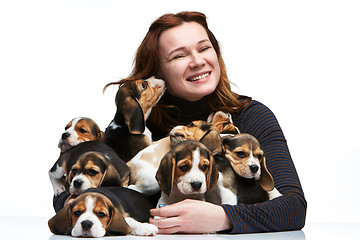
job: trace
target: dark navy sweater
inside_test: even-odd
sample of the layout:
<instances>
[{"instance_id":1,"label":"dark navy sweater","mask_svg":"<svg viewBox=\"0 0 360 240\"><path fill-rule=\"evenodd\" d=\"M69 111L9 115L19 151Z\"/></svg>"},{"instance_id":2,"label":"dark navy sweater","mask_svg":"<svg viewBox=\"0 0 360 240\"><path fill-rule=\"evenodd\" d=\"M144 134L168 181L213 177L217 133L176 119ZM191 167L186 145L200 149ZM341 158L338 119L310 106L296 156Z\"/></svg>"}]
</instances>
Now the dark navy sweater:
<instances>
[{"instance_id":1,"label":"dark navy sweater","mask_svg":"<svg viewBox=\"0 0 360 240\"><path fill-rule=\"evenodd\" d=\"M231 222L233 227L229 233L252 233L276 231L281 231L298 230L304 227L305 221L307 204L294 164L290 155L286 140L277 120L271 110L261 103L253 100L241 113L232 114L233 122L239 128L240 132L250 134L258 139L264 152L268 169L274 178L275 187L284 195L272 200L257 204L221 205ZM174 97L166 93L162 99L178 107L179 113L176 120L181 124L186 124L193 120L206 120L210 112L208 108L206 98L197 102L188 102ZM154 141L163 137L167 134L154 125L147 124L153 135ZM54 199L54 207L56 211L61 209L67 194L62 194Z\"/></svg>"}]
</instances>

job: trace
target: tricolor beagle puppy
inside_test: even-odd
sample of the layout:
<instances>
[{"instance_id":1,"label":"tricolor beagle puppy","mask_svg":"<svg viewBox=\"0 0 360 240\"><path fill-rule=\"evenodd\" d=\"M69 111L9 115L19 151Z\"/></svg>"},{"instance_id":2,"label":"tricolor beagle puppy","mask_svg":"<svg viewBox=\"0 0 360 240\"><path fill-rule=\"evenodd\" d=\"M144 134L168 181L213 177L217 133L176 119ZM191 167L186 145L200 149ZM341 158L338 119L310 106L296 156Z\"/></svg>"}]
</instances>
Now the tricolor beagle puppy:
<instances>
[{"instance_id":1,"label":"tricolor beagle puppy","mask_svg":"<svg viewBox=\"0 0 360 240\"><path fill-rule=\"evenodd\" d=\"M213 156L219 172L219 179L216 187L214 191L207 195L207 200L214 203L221 204L229 204L234 205L238 203L256 203L265 201L281 195L274 186L273 178L266 167L265 160L259 142L252 136L248 134L240 134L239 130L233 123L230 115L220 111L210 115L207 120L215 125L219 130L222 136L223 148L223 152Z\"/></svg>"},{"instance_id":2,"label":"tricolor beagle puppy","mask_svg":"<svg viewBox=\"0 0 360 240\"><path fill-rule=\"evenodd\" d=\"M115 101L117 108L114 118L106 129L105 134L104 142L114 149L123 161L127 162L141 150L146 147L152 142L150 131L148 131L145 124L146 120L150 114L153 106L158 102L165 91L165 83L163 80L152 77L145 80L133 80L127 81L121 84L117 92Z\"/></svg>"},{"instance_id":3,"label":"tricolor beagle puppy","mask_svg":"<svg viewBox=\"0 0 360 240\"><path fill-rule=\"evenodd\" d=\"M267 200L270 200L281 195L275 187L274 189L274 182L272 177L266 166L266 162L263 151L260 147L260 145L256 138L248 134L237 134L235 135L227 135L222 138L225 151L225 155L226 159L217 159L217 166L222 175L221 184L221 188L225 187L236 195L236 202L231 201L231 195L228 191L226 197L222 196L222 200L228 198L228 203L233 204L240 203L251 204L263 202ZM221 193L224 194L225 190ZM217 187L219 188L219 183Z\"/></svg>"},{"instance_id":4,"label":"tricolor beagle puppy","mask_svg":"<svg viewBox=\"0 0 360 240\"><path fill-rule=\"evenodd\" d=\"M159 140L142 150L133 158L127 163L130 168L131 173L130 176L129 188L136 190L147 195L151 195L157 193L160 189L156 180L155 176L161 161L165 154L169 152L173 146L182 141L187 140L196 140L201 142L209 149L212 154L215 154L222 151L221 148L221 138L218 129L211 124L204 121L194 121L186 126L178 126L172 129L168 137Z\"/></svg>"},{"instance_id":5,"label":"tricolor beagle puppy","mask_svg":"<svg viewBox=\"0 0 360 240\"><path fill-rule=\"evenodd\" d=\"M198 141L191 140L187 140L179 143L172 148L162 159L160 165L156 174L156 178L161 189L162 193L157 206L162 204L166 205L175 203L187 199L192 199L205 200L205 193L211 191L216 185L218 177L218 172L211 153L204 144Z\"/></svg>"},{"instance_id":6,"label":"tricolor beagle puppy","mask_svg":"<svg viewBox=\"0 0 360 240\"><path fill-rule=\"evenodd\" d=\"M58 146L62 153L71 148L82 142L89 141L103 141L104 134L99 127L92 119L83 117L78 117L80 118L75 118L70 121L65 127L65 131L61 136Z\"/></svg>"},{"instance_id":7,"label":"tricolor beagle puppy","mask_svg":"<svg viewBox=\"0 0 360 240\"><path fill-rule=\"evenodd\" d=\"M49 175L53 186L54 192L56 196L67 189L72 194L77 195L89 188L103 186L127 186L129 178L130 171L126 163L122 161L114 151L114 150L102 142L92 141L87 142L83 142L61 154L59 158L50 170Z\"/></svg>"},{"instance_id":8,"label":"tricolor beagle puppy","mask_svg":"<svg viewBox=\"0 0 360 240\"><path fill-rule=\"evenodd\" d=\"M212 124L220 130L218 131L222 134L236 134L240 133L239 129L234 125L230 113L225 113L221 111L218 111L213 113L208 117L207 122L208 122Z\"/></svg>"},{"instance_id":9,"label":"tricolor beagle puppy","mask_svg":"<svg viewBox=\"0 0 360 240\"><path fill-rule=\"evenodd\" d=\"M71 203L67 205L62 209L52 218L47 222L52 233L62 235L69 234L74 237L102 237L106 235L125 235L129 234L145 236L156 235L158 231L157 227L151 224L147 223L149 219L152 206L143 195L130 189L119 187L111 187L107 188L103 188L89 189L80 195Z\"/></svg>"}]
</instances>

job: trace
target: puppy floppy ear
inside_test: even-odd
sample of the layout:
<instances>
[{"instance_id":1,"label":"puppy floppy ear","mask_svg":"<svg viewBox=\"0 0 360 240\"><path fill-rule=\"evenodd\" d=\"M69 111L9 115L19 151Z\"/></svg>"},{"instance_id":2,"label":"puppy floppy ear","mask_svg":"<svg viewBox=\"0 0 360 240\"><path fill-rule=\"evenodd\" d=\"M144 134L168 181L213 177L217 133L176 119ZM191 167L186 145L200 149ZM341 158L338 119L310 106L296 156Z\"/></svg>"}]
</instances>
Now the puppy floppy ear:
<instances>
[{"instance_id":1,"label":"puppy floppy ear","mask_svg":"<svg viewBox=\"0 0 360 240\"><path fill-rule=\"evenodd\" d=\"M111 217L107 227L107 232L113 235L127 235L131 233L131 229L129 225L126 222L124 218L123 214L121 214L119 210L116 208L112 206L111 211Z\"/></svg>"},{"instance_id":2,"label":"puppy floppy ear","mask_svg":"<svg viewBox=\"0 0 360 240\"><path fill-rule=\"evenodd\" d=\"M212 155L209 152L209 159L210 163L209 168L207 175L207 190L208 192L212 190L213 190L217 183L219 174L216 166L215 161Z\"/></svg>"},{"instance_id":3,"label":"puppy floppy ear","mask_svg":"<svg viewBox=\"0 0 360 240\"><path fill-rule=\"evenodd\" d=\"M172 188L174 179L176 162L175 164L175 155L176 154L171 151L170 151L163 157L161 161L158 169L156 175L156 179L158 182L160 189L168 196L170 195Z\"/></svg>"},{"instance_id":4,"label":"puppy floppy ear","mask_svg":"<svg viewBox=\"0 0 360 240\"><path fill-rule=\"evenodd\" d=\"M133 97L129 97L125 103L121 107L125 122L128 128L130 133L135 134L140 134L144 132L145 128L145 123L144 114L140 105L137 100Z\"/></svg>"},{"instance_id":5,"label":"puppy floppy ear","mask_svg":"<svg viewBox=\"0 0 360 240\"><path fill-rule=\"evenodd\" d=\"M264 156L263 156L260 162L261 169L261 173L260 177L259 182L261 186L265 191L269 191L273 190L274 186L274 183L272 175L271 175L266 166L266 160Z\"/></svg>"},{"instance_id":6,"label":"puppy floppy ear","mask_svg":"<svg viewBox=\"0 0 360 240\"><path fill-rule=\"evenodd\" d=\"M99 131L98 135L97 136L97 141L102 142L103 142L104 136L104 132L103 131Z\"/></svg>"},{"instance_id":7,"label":"puppy floppy ear","mask_svg":"<svg viewBox=\"0 0 360 240\"><path fill-rule=\"evenodd\" d=\"M66 206L58 212L57 212L55 216L51 218L48 222L48 225L52 233L62 235L68 234L70 233L72 229L72 225L71 216L70 214L72 209L73 204L69 204Z\"/></svg>"},{"instance_id":8,"label":"puppy floppy ear","mask_svg":"<svg viewBox=\"0 0 360 240\"><path fill-rule=\"evenodd\" d=\"M99 184L99 186L122 186L122 180L118 172L113 165L109 163L104 160L105 166L106 164L106 169L102 178Z\"/></svg>"},{"instance_id":9,"label":"puppy floppy ear","mask_svg":"<svg viewBox=\"0 0 360 240\"><path fill-rule=\"evenodd\" d=\"M205 145L210 151L213 155L221 153L223 149L222 146L222 140L219 131L213 127L212 126L212 130L211 130L202 137L199 141Z\"/></svg>"}]
</instances>

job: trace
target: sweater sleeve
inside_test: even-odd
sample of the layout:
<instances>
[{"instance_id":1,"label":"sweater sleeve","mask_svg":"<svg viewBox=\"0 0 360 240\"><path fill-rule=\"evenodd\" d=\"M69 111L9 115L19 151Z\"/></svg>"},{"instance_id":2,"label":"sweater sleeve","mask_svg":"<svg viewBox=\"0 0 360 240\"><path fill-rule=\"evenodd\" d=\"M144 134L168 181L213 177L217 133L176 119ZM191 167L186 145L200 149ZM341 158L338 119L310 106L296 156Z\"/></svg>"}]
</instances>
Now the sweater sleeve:
<instances>
[{"instance_id":1,"label":"sweater sleeve","mask_svg":"<svg viewBox=\"0 0 360 240\"><path fill-rule=\"evenodd\" d=\"M252 101L246 109L239 114L232 116L235 125L239 128L240 132L250 134L258 139L264 152L268 169L274 178L275 186L283 196L258 204L240 204L232 206L224 204L222 206L230 220L232 224L233 228L230 233L251 233L277 231L299 230L304 227L305 221L307 204L305 198L296 170L290 155L285 138L276 118L269 108L258 102Z\"/></svg>"}]
</instances>

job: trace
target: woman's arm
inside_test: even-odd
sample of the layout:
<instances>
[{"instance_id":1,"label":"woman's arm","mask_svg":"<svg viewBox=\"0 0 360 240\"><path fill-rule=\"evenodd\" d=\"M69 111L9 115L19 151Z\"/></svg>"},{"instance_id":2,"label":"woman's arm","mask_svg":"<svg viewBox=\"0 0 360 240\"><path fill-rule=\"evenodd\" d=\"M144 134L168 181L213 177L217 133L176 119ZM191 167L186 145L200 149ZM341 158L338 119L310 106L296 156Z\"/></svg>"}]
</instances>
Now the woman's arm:
<instances>
[{"instance_id":1,"label":"woman's arm","mask_svg":"<svg viewBox=\"0 0 360 240\"><path fill-rule=\"evenodd\" d=\"M241 133L247 133L252 135L258 139L264 151L267 167L274 179L275 187L284 195L269 201L259 204L248 205L244 204L239 204L235 206L226 205L222 205L233 227L230 233L247 233L277 231L294 230L301 229L304 225L307 205L297 173L289 152L285 138L274 114L264 105L255 101L253 101L240 115L233 115L234 124L239 128Z\"/></svg>"},{"instance_id":2,"label":"woman's arm","mask_svg":"<svg viewBox=\"0 0 360 240\"><path fill-rule=\"evenodd\" d=\"M152 223L159 227L159 233L173 233L177 232L192 233L206 233L225 230L230 233L248 233L291 230L301 229L305 223L306 208L307 204L302 190L301 185L287 147L286 140L274 115L268 108L259 102L253 101L241 114L233 115L234 124L239 128L241 132L250 134L257 138L260 142L265 154L267 166L273 176L275 183L275 187L284 195L269 201L253 205L239 204L234 206L228 205L215 205L210 203L193 200L187 200L158 209L151 210L151 216L168 217L163 219L150 219L150 223Z\"/></svg>"}]
</instances>

